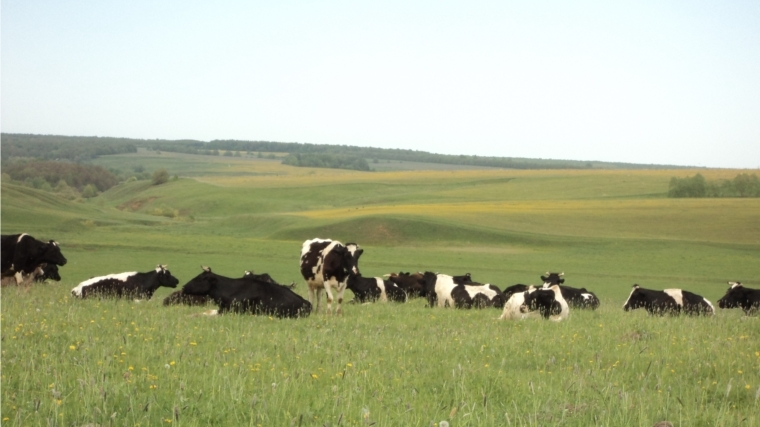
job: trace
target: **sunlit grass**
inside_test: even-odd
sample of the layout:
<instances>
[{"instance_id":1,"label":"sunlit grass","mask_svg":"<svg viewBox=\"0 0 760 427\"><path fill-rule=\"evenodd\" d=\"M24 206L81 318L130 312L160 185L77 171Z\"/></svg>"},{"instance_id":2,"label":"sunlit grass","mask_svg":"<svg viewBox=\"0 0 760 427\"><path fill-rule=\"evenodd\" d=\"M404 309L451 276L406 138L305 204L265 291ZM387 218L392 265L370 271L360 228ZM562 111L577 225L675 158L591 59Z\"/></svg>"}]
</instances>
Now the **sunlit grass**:
<instances>
[{"instance_id":1,"label":"sunlit grass","mask_svg":"<svg viewBox=\"0 0 760 427\"><path fill-rule=\"evenodd\" d=\"M605 300L599 312L574 312L569 322L557 324L543 321L498 322L498 310L464 311L429 309L419 299L407 305L348 306L343 318L316 316L300 320L277 320L262 316L192 317L202 308L160 307L160 299L145 303L71 300L61 285L34 288L28 293L11 290L3 294L2 335L3 390L2 413L9 425L83 424L166 425L252 424L273 425L342 423L346 425L426 425L443 420L460 425L648 425L665 418L679 425L753 425L760 422L756 393L760 385L760 338L749 331L757 328L757 318L743 318L740 312L723 312L714 318L649 317L643 312L624 313L617 304Z\"/></svg>"},{"instance_id":2,"label":"sunlit grass","mask_svg":"<svg viewBox=\"0 0 760 427\"><path fill-rule=\"evenodd\" d=\"M2 289L2 425L362 425L431 425L446 419L453 425L649 426L664 418L680 426L760 425L760 319L721 309L713 318L648 317L644 312L623 313L621 307L633 283L656 289L676 287L698 292L714 302L725 292L726 280L739 280L752 287L760 287L760 206L756 199L665 199L669 178L702 173L707 179L733 178L739 170L574 171L452 170L369 173L288 167L273 161L244 158L144 153L100 158L98 163L126 168L142 165L147 171L162 166L184 178L158 186L137 182L120 185L94 199L75 204L44 192L2 183L2 233L27 232L42 239L58 239L68 260L61 284ZM569 322L497 322L498 311L427 310L419 299L404 305L346 305L343 318L327 318L321 314L294 321L249 316L195 317L201 308L163 307L160 300L172 290L161 288L151 302L71 300L69 289L88 277L124 271L148 271L161 262L184 284L207 264L220 274L237 277L245 270L267 272L282 282L298 282L297 292L306 293L297 267L301 241L318 236L358 242L366 250L359 264L366 277L392 272L428 270L454 274L472 273L474 279L503 287L517 283L536 283L545 270L565 271L568 285L592 289L603 301L598 312L573 312ZM150 215L170 208L177 218Z\"/></svg>"}]
</instances>

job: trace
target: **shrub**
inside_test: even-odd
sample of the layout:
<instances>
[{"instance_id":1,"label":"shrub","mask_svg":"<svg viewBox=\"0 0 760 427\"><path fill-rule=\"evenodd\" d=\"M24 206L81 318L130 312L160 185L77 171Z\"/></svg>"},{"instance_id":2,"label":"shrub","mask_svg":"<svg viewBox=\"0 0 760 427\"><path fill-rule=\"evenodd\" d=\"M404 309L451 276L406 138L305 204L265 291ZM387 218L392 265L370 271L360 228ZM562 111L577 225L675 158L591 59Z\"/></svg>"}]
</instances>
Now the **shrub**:
<instances>
[{"instance_id":1,"label":"shrub","mask_svg":"<svg viewBox=\"0 0 760 427\"><path fill-rule=\"evenodd\" d=\"M160 185L165 183L169 181L169 176L168 172L164 169L160 169L153 172L152 183L154 185Z\"/></svg>"},{"instance_id":2,"label":"shrub","mask_svg":"<svg viewBox=\"0 0 760 427\"><path fill-rule=\"evenodd\" d=\"M85 198L91 198L97 196L98 192L96 187L91 184L87 184L89 185L85 186L82 192L82 197Z\"/></svg>"}]
</instances>

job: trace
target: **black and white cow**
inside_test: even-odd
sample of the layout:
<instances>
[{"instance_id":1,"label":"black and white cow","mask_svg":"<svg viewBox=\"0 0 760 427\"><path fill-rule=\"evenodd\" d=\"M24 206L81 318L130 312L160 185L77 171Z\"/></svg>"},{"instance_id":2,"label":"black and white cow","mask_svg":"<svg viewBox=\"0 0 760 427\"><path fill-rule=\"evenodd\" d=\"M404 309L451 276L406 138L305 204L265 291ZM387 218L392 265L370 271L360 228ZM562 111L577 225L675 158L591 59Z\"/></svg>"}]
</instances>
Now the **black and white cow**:
<instances>
[{"instance_id":1,"label":"black and white cow","mask_svg":"<svg viewBox=\"0 0 760 427\"><path fill-rule=\"evenodd\" d=\"M510 299L513 294L520 293L527 291L531 286L526 285L522 284L517 284L510 286L506 287L503 291L504 296L507 301Z\"/></svg>"},{"instance_id":2,"label":"black and white cow","mask_svg":"<svg viewBox=\"0 0 760 427\"><path fill-rule=\"evenodd\" d=\"M524 304L526 296L531 293L536 291L535 287L531 285L522 290L521 290L515 286L524 286L526 285L514 285L513 290L503 308L502 314L499 318L499 320L520 320L528 317L529 313L525 313L521 310Z\"/></svg>"},{"instance_id":3,"label":"black and white cow","mask_svg":"<svg viewBox=\"0 0 760 427\"><path fill-rule=\"evenodd\" d=\"M44 264L41 266L42 274L36 276L34 279L35 282L43 282L48 279L55 281L60 281L61 279L59 272L58 266L54 264Z\"/></svg>"},{"instance_id":4,"label":"black and white cow","mask_svg":"<svg viewBox=\"0 0 760 427\"><path fill-rule=\"evenodd\" d=\"M38 240L27 234L2 235L0 238L0 266L1 270L0 275L6 277L15 275L18 283L23 282L23 275L30 276L41 264L54 264L62 266L66 264L67 260L62 254L58 243L52 240L46 243Z\"/></svg>"},{"instance_id":5,"label":"black and white cow","mask_svg":"<svg viewBox=\"0 0 760 427\"><path fill-rule=\"evenodd\" d=\"M363 251L356 243L349 243L345 245L337 241L317 238L303 242L300 261L300 269L309 289L309 299L313 304L316 298L315 312L318 312L322 289L327 293L327 314L331 314L333 298L331 288L335 288L338 300L337 314L341 314L341 306L348 279L350 273L359 274L358 261Z\"/></svg>"},{"instance_id":6,"label":"black and white cow","mask_svg":"<svg viewBox=\"0 0 760 427\"><path fill-rule=\"evenodd\" d=\"M390 301L397 302L406 302L407 298L406 293L394 283L389 280L385 281L380 277L365 278L360 275L350 274L347 281L347 288L353 292L355 297L354 301L360 303L379 301L384 302Z\"/></svg>"},{"instance_id":7,"label":"black and white cow","mask_svg":"<svg viewBox=\"0 0 760 427\"><path fill-rule=\"evenodd\" d=\"M531 285L524 292L516 292L512 294L504 306L502 314L498 320L520 320L528 317L533 313L537 313L543 317L555 321L560 321L568 318L569 314L569 307L567 303L564 299L558 285L554 285L546 289L537 289Z\"/></svg>"},{"instance_id":8,"label":"black and white cow","mask_svg":"<svg viewBox=\"0 0 760 427\"><path fill-rule=\"evenodd\" d=\"M44 268L45 264L42 264L35 269L32 273L28 274L20 273L21 280L18 279L18 273L10 276L2 277L0 280L0 286L4 287L9 286L29 286L34 282L38 281L38 278L44 275Z\"/></svg>"},{"instance_id":9,"label":"black and white cow","mask_svg":"<svg viewBox=\"0 0 760 427\"><path fill-rule=\"evenodd\" d=\"M737 308L738 307L742 308L747 315L760 311L760 289L745 288L741 282L727 282L730 286L726 293L718 302L719 307L723 309Z\"/></svg>"},{"instance_id":10,"label":"black and white cow","mask_svg":"<svg viewBox=\"0 0 760 427\"><path fill-rule=\"evenodd\" d=\"M596 295L585 288L575 288L563 285L565 280L563 277L565 273L553 273L547 272L545 276L540 277L544 281L543 288L547 289L554 285L559 285L563 297L571 308L575 308L596 310L599 307L600 301Z\"/></svg>"},{"instance_id":11,"label":"black and white cow","mask_svg":"<svg viewBox=\"0 0 760 427\"><path fill-rule=\"evenodd\" d=\"M698 315L702 314L709 315L714 315L714 308L710 301L699 295L679 289L665 289L661 291L642 288L637 284L633 284L633 289L623 307L625 311L633 310L639 308L644 308L651 314L658 314L662 315L666 313L675 314L683 313L693 315Z\"/></svg>"},{"instance_id":12,"label":"black and white cow","mask_svg":"<svg viewBox=\"0 0 760 427\"><path fill-rule=\"evenodd\" d=\"M493 307L498 309L502 309L507 300L499 288L493 285L470 282L470 284L458 285L463 287L468 294L472 301L472 307L477 308Z\"/></svg>"},{"instance_id":13,"label":"black and white cow","mask_svg":"<svg viewBox=\"0 0 760 427\"><path fill-rule=\"evenodd\" d=\"M503 306L504 302L503 296L496 286L479 284L471 282L469 273L461 276L453 276L442 274L438 274L431 272L425 272L423 278L425 281L425 291L428 301L429 307L435 307L470 308L474 305L477 307L491 306L499 304Z\"/></svg>"},{"instance_id":14,"label":"black and white cow","mask_svg":"<svg viewBox=\"0 0 760 427\"><path fill-rule=\"evenodd\" d=\"M182 291L188 295L197 295L208 296L219 305L218 314L223 314L228 312L272 315L278 317L306 317L311 313L312 304L285 286L253 278L241 278L237 279L229 278L215 274L207 267L203 267L203 272L183 286Z\"/></svg>"},{"instance_id":15,"label":"black and white cow","mask_svg":"<svg viewBox=\"0 0 760 427\"><path fill-rule=\"evenodd\" d=\"M425 286L425 281L422 273L415 273L411 274L408 272L399 272L398 274L392 273L385 276L386 277L400 288L405 291L408 297L426 297Z\"/></svg>"},{"instance_id":16,"label":"black and white cow","mask_svg":"<svg viewBox=\"0 0 760 427\"><path fill-rule=\"evenodd\" d=\"M91 278L82 282L70 292L73 296L81 298L97 297L102 298L123 298L150 299L156 290L161 286L176 288L178 281L164 265L158 265L155 270L143 273L137 272L127 272Z\"/></svg>"},{"instance_id":17,"label":"black and white cow","mask_svg":"<svg viewBox=\"0 0 760 427\"><path fill-rule=\"evenodd\" d=\"M550 319L559 321L567 318L569 311L567 303L562 304L563 298L558 285L553 285L552 287L539 289L526 295L523 304L520 308L521 312L526 313L536 311L545 319Z\"/></svg>"}]
</instances>

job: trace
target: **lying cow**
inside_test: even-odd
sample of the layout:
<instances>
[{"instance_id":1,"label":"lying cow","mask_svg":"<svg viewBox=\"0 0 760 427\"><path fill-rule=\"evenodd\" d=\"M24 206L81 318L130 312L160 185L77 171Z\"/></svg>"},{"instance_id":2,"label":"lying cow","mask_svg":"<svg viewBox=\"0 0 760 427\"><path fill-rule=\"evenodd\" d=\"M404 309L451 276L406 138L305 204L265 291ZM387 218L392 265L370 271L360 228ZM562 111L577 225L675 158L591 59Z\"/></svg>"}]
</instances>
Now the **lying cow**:
<instances>
[{"instance_id":1,"label":"lying cow","mask_svg":"<svg viewBox=\"0 0 760 427\"><path fill-rule=\"evenodd\" d=\"M503 295L499 289L491 285L483 285L471 282L469 273L462 276L451 276L443 274L438 274L430 272L426 272L423 276L425 283L425 288L429 306L464 308L493 306L502 307L505 301Z\"/></svg>"},{"instance_id":2,"label":"lying cow","mask_svg":"<svg viewBox=\"0 0 760 427\"><path fill-rule=\"evenodd\" d=\"M520 308L521 312L526 313L536 311L545 319L550 319L554 321L560 321L566 319L569 314L569 308L567 303L564 299L558 285L547 288L537 289L535 292L527 293L523 304Z\"/></svg>"},{"instance_id":3,"label":"lying cow","mask_svg":"<svg viewBox=\"0 0 760 427\"><path fill-rule=\"evenodd\" d=\"M760 290L757 289L745 288L741 282L727 282L730 286L726 293L718 302L720 308L726 309L741 307L747 315L754 313L760 310Z\"/></svg>"},{"instance_id":4,"label":"lying cow","mask_svg":"<svg viewBox=\"0 0 760 427\"><path fill-rule=\"evenodd\" d=\"M176 305L201 306L214 302L208 295L190 295L185 293L181 290L176 291L167 296L163 301L164 306ZM253 279L280 285L267 273L259 274L255 274L251 271L246 270L241 278L242 279ZM296 286L293 282L288 288L292 289Z\"/></svg>"},{"instance_id":5,"label":"lying cow","mask_svg":"<svg viewBox=\"0 0 760 427\"><path fill-rule=\"evenodd\" d=\"M515 290L510 296L505 304L499 320L520 320L528 317L528 313L523 312L522 308L525 302L525 298L528 294L536 291L535 287L531 286L527 286L524 291ZM519 286L525 286L524 284Z\"/></svg>"},{"instance_id":6,"label":"lying cow","mask_svg":"<svg viewBox=\"0 0 760 427\"><path fill-rule=\"evenodd\" d=\"M544 282L543 287L547 289L552 286L556 285L559 286L563 297L571 308L590 309L594 310L598 308L600 304L600 300L598 298L593 292L589 292L586 288L575 288L563 285L565 280L563 277L565 273L553 273L547 272L545 276L541 276L541 278Z\"/></svg>"},{"instance_id":7,"label":"lying cow","mask_svg":"<svg viewBox=\"0 0 760 427\"><path fill-rule=\"evenodd\" d=\"M666 313L675 314L683 313L691 315L699 315L701 314L710 315L714 314L714 308L712 304L702 296L686 291L679 289L667 289L660 291L641 288L638 284L634 284L633 289L623 307L625 311L633 310L639 308L644 308L651 314L657 314L662 315Z\"/></svg>"},{"instance_id":8,"label":"lying cow","mask_svg":"<svg viewBox=\"0 0 760 427\"><path fill-rule=\"evenodd\" d=\"M490 284L481 284L473 282L470 282L470 284L460 285L467 293L470 298L471 302L470 304L465 306L466 309L471 307L478 308L493 307L498 309L502 309L507 300L499 288Z\"/></svg>"},{"instance_id":9,"label":"lying cow","mask_svg":"<svg viewBox=\"0 0 760 427\"><path fill-rule=\"evenodd\" d=\"M307 317L311 312L313 305L287 287L254 278L243 278L237 279L229 278L215 274L207 267L203 267L203 272L184 285L182 289L183 293L190 295L199 295L208 296L219 305L218 314L223 314L231 311L237 313L267 314L279 317Z\"/></svg>"},{"instance_id":10,"label":"lying cow","mask_svg":"<svg viewBox=\"0 0 760 427\"><path fill-rule=\"evenodd\" d=\"M528 290L531 286L526 285L522 284L517 284L510 286L506 287L503 291L504 296L507 301L511 298L512 295L518 293L522 293Z\"/></svg>"},{"instance_id":11,"label":"lying cow","mask_svg":"<svg viewBox=\"0 0 760 427\"><path fill-rule=\"evenodd\" d=\"M328 239L324 240L319 238L305 241L302 245L300 261L300 269L303 277L307 283L309 291L309 298L313 303L316 297L315 311L318 312L322 289L327 294L327 302L326 313L331 315L333 296L331 289L335 288L338 300L336 314L340 314L344 291L347 286L346 282L350 273L359 274L358 261L363 252L359 245L352 243L344 244Z\"/></svg>"},{"instance_id":12,"label":"lying cow","mask_svg":"<svg viewBox=\"0 0 760 427\"><path fill-rule=\"evenodd\" d=\"M144 273L134 272L128 272L97 277L82 282L70 292L73 296L81 298L95 297L104 298L123 298L150 299L156 290L162 286L172 288L176 288L178 281L164 265L158 265L155 270Z\"/></svg>"},{"instance_id":13,"label":"lying cow","mask_svg":"<svg viewBox=\"0 0 760 427\"><path fill-rule=\"evenodd\" d=\"M353 292L355 297L354 301L360 303L379 301L384 302L390 301L397 302L406 302L407 296L405 292L393 282L384 280L378 277L368 278L363 277L359 274L350 274L347 280L347 288Z\"/></svg>"},{"instance_id":14,"label":"lying cow","mask_svg":"<svg viewBox=\"0 0 760 427\"><path fill-rule=\"evenodd\" d=\"M399 272L398 274L392 273L385 276L386 277L404 291L405 291L408 297L426 297L425 286L425 281L422 273L415 273L411 274L408 272Z\"/></svg>"}]
</instances>

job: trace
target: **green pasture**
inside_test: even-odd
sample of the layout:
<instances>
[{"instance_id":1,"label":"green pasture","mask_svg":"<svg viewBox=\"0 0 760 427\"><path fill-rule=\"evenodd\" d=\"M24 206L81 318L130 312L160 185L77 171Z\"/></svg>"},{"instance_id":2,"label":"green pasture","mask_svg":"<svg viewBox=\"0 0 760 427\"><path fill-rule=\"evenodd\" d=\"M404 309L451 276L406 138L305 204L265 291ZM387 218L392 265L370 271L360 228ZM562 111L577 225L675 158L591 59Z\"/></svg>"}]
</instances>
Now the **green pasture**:
<instances>
[{"instance_id":1,"label":"green pasture","mask_svg":"<svg viewBox=\"0 0 760 427\"><path fill-rule=\"evenodd\" d=\"M266 159L144 152L97 158L98 164L127 170L141 165L147 172L162 167L181 178L156 187L145 181L121 184L91 200L71 202L49 193L2 182L2 234L25 232L42 239L57 239L70 263L61 269L62 283L2 290L2 425L329 425L429 426L444 420L453 425L649 426L664 418L680 426L760 426L760 318L720 309L714 318L649 317L643 312L624 313L621 308L633 283L657 289L675 287L691 290L716 303L732 279L760 288L760 201L756 199L667 199L669 177L691 175L693 171L623 171L397 170L370 173L287 167ZM269 273L281 282L296 282L302 296L307 293L297 267L302 241L318 236L356 242L366 249L359 266L365 276L422 269L454 274L471 273L476 280L500 285L537 283L543 271L564 271L569 286L587 287L601 297L603 307L596 312L572 312L569 321L559 324L532 319L519 322L497 322L498 310L465 311L430 309L417 299L405 304L346 305L343 317L327 317L322 312L297 321L233 315L217 318L197 315L205 309L161 306L161 300L172 291L163 288L148 302L72 300L68 290L92 276L125 271L146 271L162 263L184 284L207 265L222 275L239 276L246 270ZM740 171L700 170L708 179L731 177Z\"/></svg>"}]
</instances>

